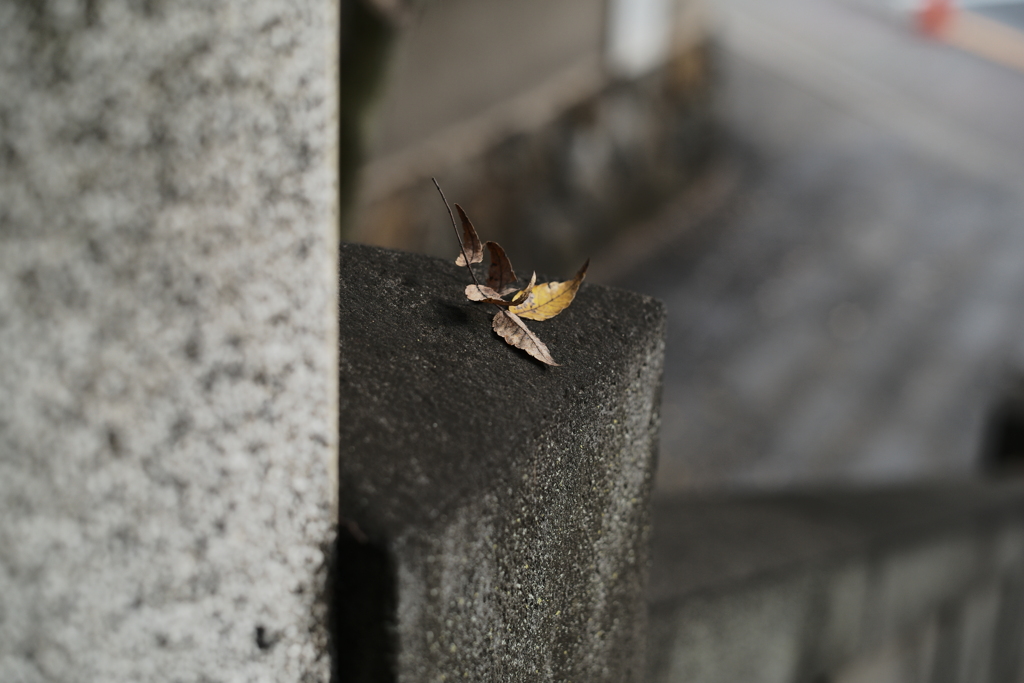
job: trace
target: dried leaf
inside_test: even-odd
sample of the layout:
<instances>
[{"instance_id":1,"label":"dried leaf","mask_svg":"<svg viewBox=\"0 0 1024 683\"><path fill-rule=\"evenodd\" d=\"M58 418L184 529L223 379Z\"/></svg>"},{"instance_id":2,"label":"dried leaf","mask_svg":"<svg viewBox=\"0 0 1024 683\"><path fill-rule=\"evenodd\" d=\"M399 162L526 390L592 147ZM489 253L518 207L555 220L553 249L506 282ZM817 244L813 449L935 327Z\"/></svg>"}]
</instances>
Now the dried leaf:
<instances>
[{"instance_id":1,"label":"dried leaf","mask_svg":"<svg viewBox=\"0 0 1024 683\"><path fill-rule=\"evenodd\" d=\"M534 272L531 277L531 279L525 288L517 292L515 296L510 300L513 305L525 305L528 301L534 289L536 280L536 273Z\"/></svg>"},{"instance_id":2,"label":"dried leaf","mask_svg":"<svg viewBox=\"0 0 1024 683\"><path fill-rule=\"evenodd\" d=\"M562 282L550 282L537 285L533 288L531 299L509 309L511 313L531 320L546 320L557 315L571 304L585 276L589 263L589 258L571 281Z\"/></svg>"},{"instance_id":3,"label":"dried leaf","mask_svg":"<svg viewBox=\"0 0 1024 683\"><path fill-rule=\"evenodd\" d=\"M544 320L555 316L571 303L585 276L589 259L571 281L536 286L536 273L533 273L527 286L517 291L515 284L517 278L504 249L494 242L487 242L490 260L486 284L480 284L472 265L483 261L483 248L475 229L462 207L455 204L462 223L463 236L459 237L461 253L456 260L457 265L467 267L474 282L464 290L468 300L493 304L501 308L492 321L493 330L509 344L524 351L545 364L557 366L547 347L526 325L518 314L537 320ZM458 231L450 206L435 178L434 184L447 208L458 238Z\"/></svg>"},{"instance_id":4,"label":"dried leaf","mask_svg":"<svg viewBox=\"0 0 1024 683\"><path fill-rule=\"evenodd\" d=\"M471 284L466 286L465 293L467 298L471 301L487 301L497 299L501 299L501 295L491 287L484 285Z\"/></svg>"},{"instance_id":5,"label":"dried leaf","mask_svg":"<svg viewBox=\"0 0 1024 683\"><path fill-rule=\"evenodd\" d=\"M516 290L514 287L510 288L517 280L510 261L502 247L497 242L489 241L485 243L490 257L490 264L488 272L487 285L504 295Z\"/></svg>"},{"instance_id":6,"label":"dried leaf","mask_svg":"<svg viewBox=\"0 0 1024 683\"><path fill-rule=\"evenodd\" d=\"M489 303L504 307L508 307L526 302L531 294L536 278L535 272L527 287L520 291L510 300L503 299L499 293L493 289L485 285L472 284L467 286L465 290L466 297L471 301Z\"/></svg>"},{"instance_id":7,"label":"dried leaf","mask_svg":"<svg viewBox=\"0 0 1024 683\"><path fill-rule=\"evenodd\" d=\"M492 304L508 308L507 307L514 305L514 301L502 299L499 294L492 289L484 285L479 285L473 284L467 286L465 291L468 300Z\"/></svg>"},{"instance_id":8,"label":"dried leaf","mask_svg":"<svg viewBox=\"0 0 1024 683\"><path fill-rule=\"evenodd\" d=\"M463 209L459 204L454 204L460 217L464 233L462 243L465 254L470 259L469 264L483 262L483 248L481 242L473 225ZM461 266L467 266L463 253L460 253L456 260L456 265Z\"/></svg>"},{"instance_id":9,"label":"dried leaf","mask_svg":"<svg viewBox=\"0 0 1024 683\"><path fill-rule=\"evenodd\" d=\"M527 328L524 322L516 315L505 309L497 313L493 319L492 326L496 333L500 336L509 344L525 351L530 355L546 364L554 366L560 365L555 362L545 344L537 338L535 334Z\"/></svg>"}]
</instances>

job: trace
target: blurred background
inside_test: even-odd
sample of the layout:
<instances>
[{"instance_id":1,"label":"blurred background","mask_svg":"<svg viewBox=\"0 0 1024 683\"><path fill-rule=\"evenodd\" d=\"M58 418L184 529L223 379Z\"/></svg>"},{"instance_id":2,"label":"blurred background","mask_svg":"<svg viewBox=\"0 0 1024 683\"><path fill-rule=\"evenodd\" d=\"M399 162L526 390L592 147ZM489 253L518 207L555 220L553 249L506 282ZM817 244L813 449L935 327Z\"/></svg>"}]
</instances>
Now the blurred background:
<instances>
[{"instance_id":1,"label":"blurred background","mask_svg":"<svg viewBox=\"0 0 1024 683\"><path fill-rule=\"evenodd\" d=\"M658 492L946 479L981 472L1012 472L1024 458L1024 12L1024 3L886 0L585 0L343 0L341 144L343 239L452 257L456 248L447 215L429 180L436 175L450 199L464 205L484 239L499 240L519 269L566 277L591 256L590 281L633 289L662 299L670 310Z\"/></svg>"}]
</instances>

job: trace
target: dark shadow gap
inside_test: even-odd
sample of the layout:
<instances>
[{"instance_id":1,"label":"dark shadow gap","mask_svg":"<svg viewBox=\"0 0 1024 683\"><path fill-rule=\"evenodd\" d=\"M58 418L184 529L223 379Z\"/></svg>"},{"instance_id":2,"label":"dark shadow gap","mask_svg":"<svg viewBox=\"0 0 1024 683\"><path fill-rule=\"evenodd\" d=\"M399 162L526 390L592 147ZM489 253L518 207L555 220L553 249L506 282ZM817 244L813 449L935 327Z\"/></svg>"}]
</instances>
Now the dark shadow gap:
<instances>
[{"instance_id":1,"label":"dark shadow gap","mask_svg":"<svg viewBox=\"0 0 1024 683\"><path fill-rule=\"evenodd\" d=\"M980 463L982 470L987 474L995 476L1024 476L1024 378L1017 378L1011 387L1002 397L998 399L990 410L986 420Z\"/></svg>"},{"instance_id":2,"label":"dark shadow gap","mask_svg":"<svg viewBox=\"0 0 1024 683\"><path fill-rule=\"evenodd\" d=\"M395 577L393 563L385 548L366 540L354 525L352 529L340 523L332 558L331 569L328 579L331 589L329 624L331 633L332 683L392 683L396 680L394 662L396 652L394 624L395 616Z\"/></svg>"}]
</instances>

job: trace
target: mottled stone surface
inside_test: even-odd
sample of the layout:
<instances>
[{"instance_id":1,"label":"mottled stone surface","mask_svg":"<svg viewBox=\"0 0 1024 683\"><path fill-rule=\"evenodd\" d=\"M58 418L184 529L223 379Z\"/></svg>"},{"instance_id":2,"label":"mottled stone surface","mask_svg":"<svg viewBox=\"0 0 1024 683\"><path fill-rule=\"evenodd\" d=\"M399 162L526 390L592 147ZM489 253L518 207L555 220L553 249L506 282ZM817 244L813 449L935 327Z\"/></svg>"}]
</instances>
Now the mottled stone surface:
<instances>
[{"instance_id":1,"label":"mottled stone surface","mask_svg":"<svg viewBox=\"0 0 1024 683\"><path fill-rule=\"evenodd\" d=\"M658 402L664 343L664 309L658 301L631 293L584 283L571 307L550 321L528 323L562 366L546 367L506 344L491 330L493 307L464 300L467 272L448 260L345 244L341 250L341 379L340 512L353 528L390 557L390 583L394 601L393 662L399 681L642 681L646 637L645 592L649 497L658 423ZM355 600L371 591L373 558L366 558L367 571L353 571L338 590ZM366 671L365 647L352 646L338 666ZM367 632L353 625L370 605L346 617L353 637Z\"/></svg>"},{"instance_id":2,"label":"mottled stone surface","mask_svg":"<svg viewBox=\"0 0 1024 683\"><path fill-rule=\"evenodd\" d=\"M332 461L336 450L335 191L337 8L330 2L23 1L0 5L0 681L325 681L327 665L321 588L333 506Z\"/></svg>"}]
</instances>

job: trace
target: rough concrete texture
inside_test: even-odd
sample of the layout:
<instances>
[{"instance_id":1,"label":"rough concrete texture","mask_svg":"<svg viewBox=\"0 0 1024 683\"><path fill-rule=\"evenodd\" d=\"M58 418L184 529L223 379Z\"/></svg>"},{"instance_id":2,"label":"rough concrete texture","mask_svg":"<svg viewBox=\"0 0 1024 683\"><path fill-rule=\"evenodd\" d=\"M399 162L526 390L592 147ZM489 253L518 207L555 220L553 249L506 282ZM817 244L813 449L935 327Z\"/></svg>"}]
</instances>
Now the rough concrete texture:
<instances>
[{"instance_id":1,"label":"rough concrete texture","mask_svg":"<svg viewBox=\"0 0 1024 683\"><path fill-rule=\"evenodd\" d=\"M1004 582L985 582L945 605L930 619L878 648L871 650L837 671L830 680L840 683L971 683L979 680L997 683L1019 681L1022 633L1019 625L1023 616L1021 593L1009 593ZM1011 615L1014 621L1012 629L1008 620ZM1019 584L1019 575L1012 578Z\"/></svg>"},{"instance_id":2,"label":"rough concrete texture","mask_svg":"<svg viewBox=\"0 0 1024 683\"><path fill-rule=\"evenodd\" d=\"M738 497L666 498L655 504L652 546L650 681L741 681L776 683L821 680L859 681L1018 680L1024 604L1019 578L1024 570L1024 486L1014 484L904 488L866 492L828 491ZM949 678L931 678L935 672L949 670Z\"/></svg>"},{"instance_id":3,"label":"rough concrete texture","mask_svg":"<svg viewBox=\"0 0 1024 683\"><path fill-rule=\"evenodd\" d=\"M336 8L329 2L130 2L84 1L0 3L0 437L0 678L4 683L122 681L315 681L327 676L321 585L333 505L332 464L336 446L335 274Z\"/></svg>"},{"instance_id":4,"label":"rough concrete texture","mask_svg":"<svg viewBox=\"0 0 1024 683\"><path fill-rule=\"evenodd\" d=\"M658 301L623 291L584 284L572 306L553 320L528 323L562 366L546 367L506 344L490 330L494 307L464 300L469 274L449 260L346 244L341 249L341 383L340 514L389 555L394 575L393 663L399 681L641 681L646 637L644 600L649 496L658 423L658 400L664 343L664 309ZM340 586L341 596L366 592L363 585ZM355 651L341 667L357 667Z\"/></svg>"}]
</instances>

